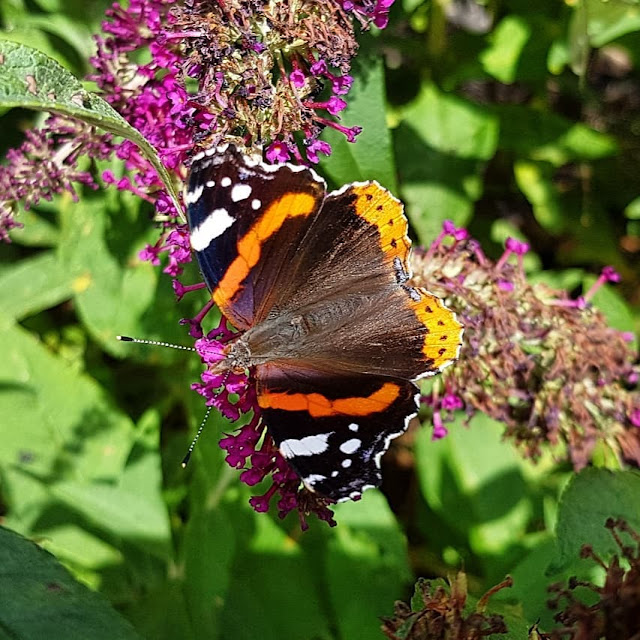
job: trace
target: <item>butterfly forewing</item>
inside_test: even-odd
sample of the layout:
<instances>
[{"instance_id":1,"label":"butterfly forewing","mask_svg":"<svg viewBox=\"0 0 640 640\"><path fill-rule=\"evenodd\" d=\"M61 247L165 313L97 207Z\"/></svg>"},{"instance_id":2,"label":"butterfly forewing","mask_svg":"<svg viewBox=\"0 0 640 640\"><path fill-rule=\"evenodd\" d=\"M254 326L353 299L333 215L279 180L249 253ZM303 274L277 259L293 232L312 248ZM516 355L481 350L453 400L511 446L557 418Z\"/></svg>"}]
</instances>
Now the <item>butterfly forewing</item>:
<instances>
[{"instance_id":1,"label":"butterfly forewing","mask_svg":"<svg viewBox=\"0 0 640 640\"><path fill-rule=\"evenodd\" d=\"M280 283L288 278L289 265L312 220L317 214L325 193L324 183L304 167L265 165L243 155L232 146L224 151L212 154L204 153L194 158L186 197L192 247L195 252L204 278L215 302L239 329L246 329L260 321L280 287Z\"/></svg>"}]
</instances>

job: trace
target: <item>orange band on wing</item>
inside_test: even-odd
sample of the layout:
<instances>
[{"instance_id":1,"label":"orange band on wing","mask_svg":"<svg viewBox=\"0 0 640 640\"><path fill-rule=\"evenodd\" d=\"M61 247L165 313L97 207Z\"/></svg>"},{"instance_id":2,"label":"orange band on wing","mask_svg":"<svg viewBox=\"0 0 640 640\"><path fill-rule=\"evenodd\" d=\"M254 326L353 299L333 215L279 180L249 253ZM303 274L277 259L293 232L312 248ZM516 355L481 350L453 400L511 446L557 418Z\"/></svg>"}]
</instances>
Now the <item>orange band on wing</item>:
<instances>
[{"instance_id":1,"label":"orange band on wing","mask_svg":"<svg viewBox=\"0 0 640 640\"><path fill-rule=\"evenodd\" d=\"M251 270L259 262L264 242L280 229L288 218L310 215L315 209L317 205L317 198L308 193L299 192L287 194L274 202L258 219L254 225L238 243L238 254L229 267L213 292L212 297L217 305L224 308L225 304L232 299Z\"/></svg>"},{"instance_id":2,"label":"orange band on wing","mask_svg":"<svg viewBox=\"0 0 640 640\"><path fill-rule=\"evenodd\" d=\"M313 417L325 417L337 415L364 416L383 411L389 407L400 395L400 387L393 383L384 383L380 389L365 397L354 397L331 400L318 393L305 394L301 393L290 394L286 393L263 393L258 396L258 401L261 408L266 409L280 409L290 411L306 411Z\"/></svg>"},{"instance_id":3,"label":"orange band on wing","mask_svg":"<svg viewBox=\"0 0 640 640\"><path fill-rule=\"evenodd\" d=\"M428 330L425 336L422 352L426 358L433 361L433 368L439 370L454 361L457 357L462 337L462 326L458 321L454 313L444 305L440 298L422 289L418 289L422 298L418 301L411 300L411 306L418 319Z\"/></svg>"},{"instance_id":4,"label":"orange band on wing","mask_svg":"<svg viewBox=\"0 0 640 640\"><path fill-rule=\"evenodd\" d=\"M403 209L403 204L388 191L375 182L361 184L353 186L353 191L357 197L355 201L355 210L357 215L376 227L380 236L380 246L386 256L392 261L397 257L405 266L411 245L407 234L408 224Z\"/></svg>"}]
</instances>

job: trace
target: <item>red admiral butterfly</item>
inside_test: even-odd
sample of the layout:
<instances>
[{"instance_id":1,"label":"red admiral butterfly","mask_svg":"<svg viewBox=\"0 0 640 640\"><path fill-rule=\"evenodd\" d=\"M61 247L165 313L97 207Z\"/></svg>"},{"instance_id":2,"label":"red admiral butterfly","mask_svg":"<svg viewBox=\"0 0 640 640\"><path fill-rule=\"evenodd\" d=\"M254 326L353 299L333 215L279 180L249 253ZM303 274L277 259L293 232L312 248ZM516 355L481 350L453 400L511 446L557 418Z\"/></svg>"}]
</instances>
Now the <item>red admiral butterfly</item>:
<instances>
[{"instance_id":1,"label":"red admiral butterfly","mask_svg":"<svg viewBox=\"0 0 640 640\"><path fill-rule=\"evenodd\" d=\"M194 156L186 196L192 247L214 302L241 333L227 347L223 367L252 370L262 417L277 447L309 489L334 500L358 498L365 489L381 484L380 459L392 439L404 432L417 410L419 392L413 380L437 373L457 359L463 331L454 314L437 297L409 284L407 221L401 203L376 182L357 182L327 194L325 181L307 167L288 164L268 165L244 154L233 146L222 146Z\"/></svg>"}]
</instances>

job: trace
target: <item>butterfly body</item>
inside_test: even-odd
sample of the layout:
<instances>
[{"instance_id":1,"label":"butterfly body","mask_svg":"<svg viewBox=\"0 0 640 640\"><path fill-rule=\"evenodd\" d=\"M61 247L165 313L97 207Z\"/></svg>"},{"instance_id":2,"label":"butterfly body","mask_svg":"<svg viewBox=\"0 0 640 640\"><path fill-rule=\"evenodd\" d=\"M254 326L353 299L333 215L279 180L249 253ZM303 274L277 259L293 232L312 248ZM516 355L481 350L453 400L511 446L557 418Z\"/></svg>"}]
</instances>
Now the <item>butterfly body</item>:
<instances>
[{"instance_id":1,"label":"butterfly body","mask_svg":"<svg viewBox=\"0 0 640 640\"><path fill-rule=\"evenodd\" d=\"M457 358L462 330L455 317L435 295L409 285L407 222L400 202L375 182L353 183L327 195L324 181L309 168L290 165L266 165L230 146L195 156L186 197L192 245L213 299L241 333L228 347L223 367L252 369L262 416L275 443L308 488L336 500L358 497L364 489L380 484L379 462L391 439L403 432L418 406L415 380L438 372Z\"/></svg>"}]
</instances>

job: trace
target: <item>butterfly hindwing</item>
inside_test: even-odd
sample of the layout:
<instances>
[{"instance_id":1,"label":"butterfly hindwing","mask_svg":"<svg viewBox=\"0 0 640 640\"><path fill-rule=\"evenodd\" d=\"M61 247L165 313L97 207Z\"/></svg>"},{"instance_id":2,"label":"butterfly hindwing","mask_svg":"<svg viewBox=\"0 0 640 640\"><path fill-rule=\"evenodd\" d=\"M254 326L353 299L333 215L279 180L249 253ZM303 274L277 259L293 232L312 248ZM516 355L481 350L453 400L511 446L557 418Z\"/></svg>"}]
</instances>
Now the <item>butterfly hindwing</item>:
<instances>
[{"instance_id":1,"label":"butterfly hindwing","mask_svg":"<svg viewBox=\"0 0 640 640\"><path fill-rule=\"evenodd\" d=\"M367 488L379 486L381 481L380 460L392 439L404 432L410 419L417 411L417 387L410 381L370 376L344 376L275 363L257 367L258 399L263 417L278 448L308 488L334 500L356 499Z\"/></svg>"}]
</instances>

